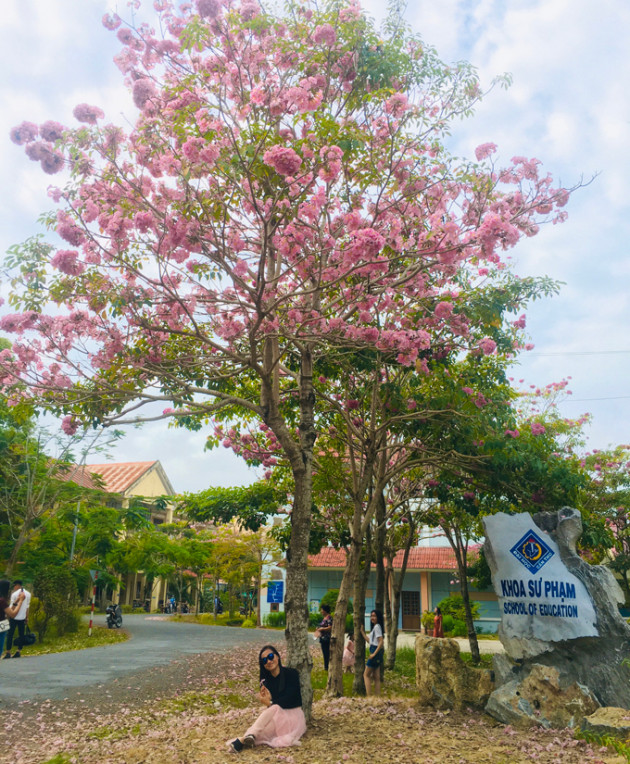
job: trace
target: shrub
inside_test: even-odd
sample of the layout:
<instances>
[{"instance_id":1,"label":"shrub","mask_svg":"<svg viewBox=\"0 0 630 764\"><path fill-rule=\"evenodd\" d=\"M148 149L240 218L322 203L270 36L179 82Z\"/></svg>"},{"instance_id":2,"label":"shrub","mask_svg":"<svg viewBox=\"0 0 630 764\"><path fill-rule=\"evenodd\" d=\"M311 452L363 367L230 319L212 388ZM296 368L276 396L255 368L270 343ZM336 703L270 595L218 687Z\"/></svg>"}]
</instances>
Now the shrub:
<instances>
[{"instance_id":1,"label":"shrub","mask_svg":"<svg viewBox=\"0 0 630 764\"><path fill-rule=\"evenodd\" d=\"M250 619L246 619L241 625L242 628L256 628L256 623L255 621Z\"/></svg>"},{"instance_id":2,"label":"shrub","mask_svg":"<svg viewBox=\"0 0 630 764\"><path fill-rule=\"evenodd\" d=\"M452 615L443 615L443 630L445 634L450 634L454 628L454 624L455 620Z\"/></svg>"},{"instance_id":3,"label":"shrub","mask_svg":"<svg viewBox=\"0 0 630 764\"><path fill-rule=\"evenodd\" d=\"M263 621L263 625L274 628L281 628L285 627L286 623L286 616L285 612L270 612L264 616Z\"/></svg>"},{"instance_id":4,"label":"shrub","mask_svg":"<svg viewBox=\"0 0 630 764\"><path fill-rule=\"evenodd\" d=\"M463 599L462 595L453 595L443 599L443 600L438 603L438 606L442 612L443 616L448 615L452 615L454 619L464 621L465 623L466 617ZM480 606L477 602L470 600L470 606L473 620L478 619Z\"/></svg>"},{"instance_id":5,"label":"shrub","mask_svg":"<svg viewBox=\"0 0 630 764\"><path fill-rule=\"evenodd\" d=\"M331 613L335 614L334 613L339 593L339 589L329 589L326 593L320 600L320 606L327 603L331 608ZM353 614L353 607L352 600L349 598L348 603L347 614Z\"/></svg>"},{"instance_id":6,"label":"shrub","mask_svg":"<svg viewBox=\"0 0 630 764\"><path fill-rule=\"evenodd\" d=\"M62 636L66 634L74 634L78 632L81 624L81 617L82 615L78 608L62 612L55 619L56 630L58 636Z\"/></svg>"},{"instance_id":7,"label":"shrub","mask_svg":"<svg viewBox=\"0 0 630 764\"><path fill-rule=\"evenodd\" d=\"M453 628L453 637L466 637L468 632L467 631L467 627L465 621L460 620L455 618Z\"/></svg>"},{"instance_id":8,"label":"shrub","mask_svg":"<svg viewBox=\"0 0 630 764\"><path fill-rule=\"evenodd\" d=\"M435 615L432 611L424 611L421 617L421 622L422 626L426 629L433 629L434 625Z\"/></svg>"},{"instance_id":9,"label":"shrub","mask_svg":"<svg viewBox=\"0 0 630 764\"><path fill-rule=\"evenodd\" d=\"M62 635L68 632L76 622L77 617L74 613L78 593L76 583L71 571L67 565L55 566L42 566L33 583L34 593L38 598L44 614L41 619L39 638L42 642L51 620L55 620L58 635Z\"/></svg>"},{"instance_id":10,"label":"shrub","mask_svg":"<svg viewBox=\"0 0 630 764\"><path fill-rule=\"evenodd\" d=\"M321 621L321 615L318 613L309 613L309 629L316 629Z\"/></svg>"},{"instance_id":11,"label":"shrub","mask_svg":"<svg viewBox=\"0 0 630 764\"><path fill-rule=\"evenodd\" d=\"M133 607L129 605L122 605L121 608L123 614L132 614L133 612Z\"/></svg>"},{"instance_id":12,"label":"shrub","mask_svg":"<svg viewBox=\"0 0 630 764\"><path fill-rule=\"evenodd\" d=\"M39 642L42 642L45 636L48 626L49 619L46 614L39 598L32 596L29 608L28 621L30 628L37 633Z\"/></svg>"}]
</instances>

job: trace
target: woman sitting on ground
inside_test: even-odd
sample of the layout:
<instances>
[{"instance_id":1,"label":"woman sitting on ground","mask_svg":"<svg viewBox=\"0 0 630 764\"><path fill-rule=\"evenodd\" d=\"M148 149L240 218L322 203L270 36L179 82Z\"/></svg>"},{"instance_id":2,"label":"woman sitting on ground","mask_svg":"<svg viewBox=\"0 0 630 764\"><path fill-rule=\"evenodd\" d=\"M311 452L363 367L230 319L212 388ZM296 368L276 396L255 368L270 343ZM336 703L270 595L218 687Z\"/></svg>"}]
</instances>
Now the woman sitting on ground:
<instances>
[{"instance_id":1,"label":"woman sitting on ground","mask_svg":"<svg viewBox=\"0 0 630 764\"><path fill-rule=\"evenodd\" d=\"M260 682L260 700L266 708L254 723L245 733L243 737L235 739L228 744L231 751L237 753L246 748L251 748L257 745L266 745L276 748L287 747L297 744L306 730L306 723L302 707L302 702L298 672L294 669L282 666L281 659L277 649L269 644L261 649L259 656Z\"/></svg>"}]
</instances>

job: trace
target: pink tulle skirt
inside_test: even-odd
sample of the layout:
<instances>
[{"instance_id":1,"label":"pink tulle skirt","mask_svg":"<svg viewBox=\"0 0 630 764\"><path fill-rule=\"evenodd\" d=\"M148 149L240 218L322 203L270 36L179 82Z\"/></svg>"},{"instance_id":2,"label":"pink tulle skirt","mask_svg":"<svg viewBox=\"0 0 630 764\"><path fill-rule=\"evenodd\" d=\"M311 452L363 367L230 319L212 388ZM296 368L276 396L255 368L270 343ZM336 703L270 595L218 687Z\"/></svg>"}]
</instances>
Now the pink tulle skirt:
<instances>
[{"instance_id":1,"label":"pink tulle skirt","mask_svg":"<svg viewBox=\"0 0 630 764\"><path fill-rule=\"evenodd\" d=\"M343 653L342 660L342 666L345 668L349 667L353 667L355 662L355 654L346 648Z\"/></svg>"},{"instance_id":2,"label":"pink tulle skirt","mask_svg":"<svg viewBox=\"0 0 630 764\"><path fill-rule=\"evenodd\" d=\"M253 735L257 745L265 745L275 748L279 748L291 746L298 744L300 739L306 731L306 724L304 714L301 707L289 709L284 709L274 704L265 709L251 727L246 731L245 735Z\"/></svg>"}]
</instances>

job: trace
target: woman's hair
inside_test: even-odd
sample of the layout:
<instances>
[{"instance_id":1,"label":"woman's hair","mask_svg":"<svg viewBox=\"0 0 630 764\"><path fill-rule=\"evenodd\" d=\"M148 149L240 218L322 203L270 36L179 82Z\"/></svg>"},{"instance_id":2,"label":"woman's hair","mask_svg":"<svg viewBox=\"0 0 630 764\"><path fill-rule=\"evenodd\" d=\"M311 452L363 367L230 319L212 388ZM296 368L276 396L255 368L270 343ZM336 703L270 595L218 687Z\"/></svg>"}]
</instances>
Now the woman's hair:
<instances>
[{"instance_id":1,"label":"woman's hair","mask_svg":"<svg viewBox=\"0 0 630 764\"><path fill-rule=\"evenodd\" d=\"M373 612L375 614L377 619L377 623L380 625L384 635L385 631L384 622L384 617L382 611L377 609L373 609L370 614L370 616Z\"/></svg>"},{"instance_id":2,"label":"woman's hair","mask_svg":"<svg viewBox=\"0 0 630 764\"><path fill-rule=\"evenodd\" d=\"M7 579L0 579L0 598L7 598L9 593L10 583Z\"/></svg>"},{"instance_id":3,"label":"woman's hair","mask_svg":"<svg viewBox=\"0 0 630 764\"><path fill-rule=\"evenodd\" d=\"M331 609L330 605L326 604L322 604L321 606L320 604L320 609L326 613L326 614L330 614L331 610Z\"/></svg>"},{"instance_id":4,"label":"woman's hair","mask_svg":"<svg viewBox=\"0 0 630 764\"><path fill-rule=\"evenodd\" d=\"M442 615L441 610L438 605L435 608L435 613L438 615Z\"/></svg>"},{"instance_id":5,"label":"woman's hair","mask_svg":"<svg viewBox=\"0 0 630 764\"><path fill-rule=\"evenodd\" d=\"M267 678L269 675L269 673L262 661L263 655L267 655L269 652L273 652L277 657L279 666L281 669L282 665L281 658L277 648L271 645L266 645L261 648L259 655L259 664L260 680Z\"/></svg>"}]
</instances>

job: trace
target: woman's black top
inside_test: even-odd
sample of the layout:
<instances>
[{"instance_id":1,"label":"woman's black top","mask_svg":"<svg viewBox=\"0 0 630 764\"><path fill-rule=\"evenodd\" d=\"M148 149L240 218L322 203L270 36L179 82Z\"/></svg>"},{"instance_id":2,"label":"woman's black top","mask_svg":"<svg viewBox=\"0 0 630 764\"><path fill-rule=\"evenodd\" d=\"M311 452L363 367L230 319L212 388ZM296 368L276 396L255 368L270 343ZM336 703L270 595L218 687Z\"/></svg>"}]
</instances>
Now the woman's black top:
<instances>
[{"instance_id":1,"label":"woman's black top","mask_svg":"<svg viewBox=\"0 0 630 764\"><path fill-rule=\"evenodd\" d=\"M269 690L271 695L272 703L286 709L301 707L302 703L298 670L282 666L279 673L276 677L269 674L265 678L265 685Z\"/></svg>"}]
</instances>

